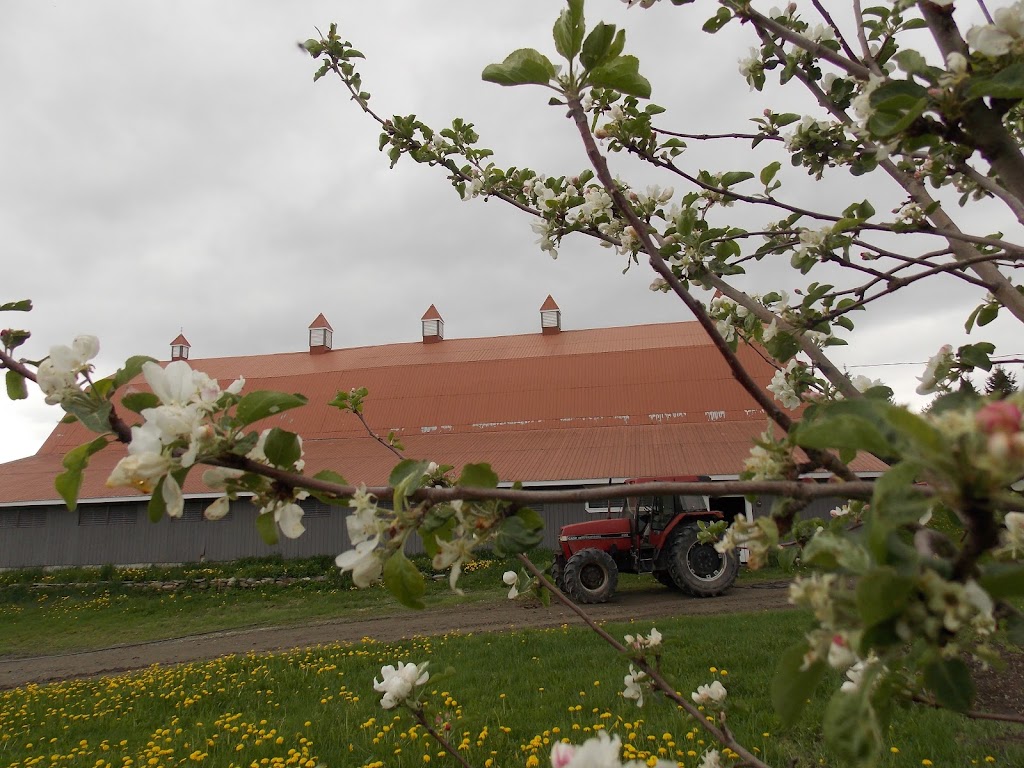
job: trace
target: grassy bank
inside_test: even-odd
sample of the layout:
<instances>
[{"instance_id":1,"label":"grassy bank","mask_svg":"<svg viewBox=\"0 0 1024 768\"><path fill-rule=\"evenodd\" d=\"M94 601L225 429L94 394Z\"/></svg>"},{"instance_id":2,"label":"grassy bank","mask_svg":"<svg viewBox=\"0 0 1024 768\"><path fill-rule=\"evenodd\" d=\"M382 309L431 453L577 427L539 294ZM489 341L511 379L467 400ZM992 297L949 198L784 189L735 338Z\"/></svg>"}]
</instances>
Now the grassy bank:
<instances>
[{"instance_id":1,"label":"grassy bank","mask_svg":"<svg viewBox=\"0 0 1024 768\"><path fill-rule=\"evenodd\" d=\"M291 561L265 559L223 564L199 564L169 568L125 569L65 569L45 572L28 570L0 572L0 657L56 654L252 626L294 625L337 618L373 616L396 612L397 604L381 586L354 590L350 578L340 576L329 559ZM501 583L502 572L519 567L515 561L482 558L467 566L459 583L465 594L460 598L452 593L445 577L428 580L427 606L434 607L469 601L503 599L508 588ZM212 581L231 577L259 579L291 578L300 580L285 585L265 584L248 588L211 588ZM651 576L621 576L621 592L652 585ZM741 583L787 576L781 571L741 573ZM548 565L551 553L539 550L532 557L537 564ZM416 560L424 572L432 573L425 558ZM152 584L156 581L174 588L166 590ZM301 578L318 578L324 580L302 582Z\"/></svg>"}]
</instances>

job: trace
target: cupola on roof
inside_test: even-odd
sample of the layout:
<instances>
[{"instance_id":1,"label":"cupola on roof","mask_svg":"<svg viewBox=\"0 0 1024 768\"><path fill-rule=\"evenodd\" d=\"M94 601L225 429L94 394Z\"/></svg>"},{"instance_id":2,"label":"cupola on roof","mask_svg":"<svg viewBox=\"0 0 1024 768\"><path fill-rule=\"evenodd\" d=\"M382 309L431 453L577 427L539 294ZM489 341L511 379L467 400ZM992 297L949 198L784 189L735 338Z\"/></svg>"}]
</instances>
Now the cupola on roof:
<instances>
[{"instance_id":1,"label":"cupola on roof","mask_svg":"<svg viewBox=\"0 0 1024 768\"><path fill-rule=\"evenodd\" d=\"M444 334L444 321L433 303L421 317L422 333L422 339L424 343L434 343L443 340Z\"/></svg>"},{"instance_id":2,"label":"cupola on roof","mask_svg":"<svg viewBox=\"0 0 1024 768\"><path fill-rule=\"evenodd\" d=\"M171 361L188 359L191 345L181 332L171 343Z\"/></svg>"},{"instance_id":3,"label":"cupola on roof","mask_svg":"<svg viewBox=\"0 0 1024 768\"><path fill-rule=\"evenodd\" d=\"M333 329L322 312L320 313L309 326L309 351L313 354L324 353L330 351L332 346Z\"/></svg>"}]
</instances>

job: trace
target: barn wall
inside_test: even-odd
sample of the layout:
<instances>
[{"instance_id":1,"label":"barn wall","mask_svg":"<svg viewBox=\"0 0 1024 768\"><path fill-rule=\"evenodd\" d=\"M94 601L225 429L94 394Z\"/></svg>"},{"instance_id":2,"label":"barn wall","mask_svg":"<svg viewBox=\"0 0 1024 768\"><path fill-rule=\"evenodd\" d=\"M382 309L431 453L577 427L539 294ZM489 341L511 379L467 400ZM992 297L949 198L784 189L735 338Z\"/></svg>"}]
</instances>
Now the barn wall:
<instances>
[{"instance_id":1,"label":"barn wall","mask_svg":"<svg viewBox=\"0 0 1024 768\"><path fill-rule=\"evenodd\" d=\"M148 520L145 500L96 504L82 503L74 513L59 505L0 509L0 568L63 566L89 566L236 560L241 558L279 555L287 559L337 554L349 547L345 523L346 508L329 506L314 499L304 500L306 533L293 541L282 536L276 546L265 545L254 526L255 506L244 500L233 502L228 516L219 521L207 521L201 516L208 500L187 500L182 519L165 518L154 524ZM563 525L595 518L582 503L550 504L534 505L545 521L543 547L556 549L558 533ZM802 511L801 517L826 517L838 500L817 500ZM755 517L769 513L773 499L765 497L752 504ZM424 551L419 538L414 535L407 550L412 554Z\"/></svg>"}]
</instances>

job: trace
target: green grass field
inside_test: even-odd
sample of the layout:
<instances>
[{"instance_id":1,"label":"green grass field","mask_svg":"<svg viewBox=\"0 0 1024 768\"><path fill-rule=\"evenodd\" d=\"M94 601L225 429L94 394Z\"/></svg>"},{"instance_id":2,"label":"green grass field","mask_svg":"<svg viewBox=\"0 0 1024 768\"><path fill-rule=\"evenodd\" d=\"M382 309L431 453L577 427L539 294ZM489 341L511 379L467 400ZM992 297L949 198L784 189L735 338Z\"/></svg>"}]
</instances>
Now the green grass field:
<instances>
[{"instance_id":1,"label":"green grass field","mask_svg":"<svg viewBox=\"0 0 1024 768\"><path fill-rule=\"evenodd\" d=\"M285 654L238 656L105 678L0 692L0 763L11 766L252 766L391 766L456 765L407 715L381 709L371 683L383 664L429 660L434 678L426 685L428 714L474 766L546 766L552 742L563 737L578 743L603 728L620 736L632 756L673 758L686 767L697 766L708 743L694 722L663 698L651 697L641 710L620 694L628 663L585 629L562 629L419 639L392 645L379 643L325 646ZM766 694L775 656L810 626L807 614L792 612L667 620L656 625L665 637L664 669L685 694L717 678L729 689L729 725L748 746L756 748L772 766L788 766L795 756L801 765L841 766L822 744L818 728L825 690L812 701L803 725L780 732ZM1023 765L1024 749L1019 728L967 720L944 712L915 709L898 712L880 766ZM649 623L611 626L614 635L649 631ZM833 675L824 687L833 691L840 681Z\"/></svg>"}]
</instances>

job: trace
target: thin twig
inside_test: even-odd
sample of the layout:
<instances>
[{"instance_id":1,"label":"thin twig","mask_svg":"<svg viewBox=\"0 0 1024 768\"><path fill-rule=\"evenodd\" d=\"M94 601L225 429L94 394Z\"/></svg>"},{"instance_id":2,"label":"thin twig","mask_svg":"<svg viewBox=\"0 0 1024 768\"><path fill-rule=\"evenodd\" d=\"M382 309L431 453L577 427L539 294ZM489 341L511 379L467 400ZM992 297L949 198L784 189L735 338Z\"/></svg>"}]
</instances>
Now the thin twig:
<instances>
[{"instance_id":1,"label":"thin twig","mask_svg":"<svg viewBox=\"0 0 1024 768\"><path fill-rule=\"evenodd\" d=\"M972 719L1008 722L1024 725L1024 715L1019 715L987 712L975 710L969 710L958 713ZM941 709L945 708L933 699L918 695L914 695L912 701L932 708Z\"/></svg>"},{"instance_id":2,"label":"thin twig","mask_svg":"<svg viewBox=\"0 0 1024 768\"><path fill-rule=\"evenodd\" d=\"M434 739L465 768L473 768L473 766L452 746L448 740L439 733L428 723L423 713L421 708L412 710L414 715L418 721Z\"/></svg>"}]
</instances>

